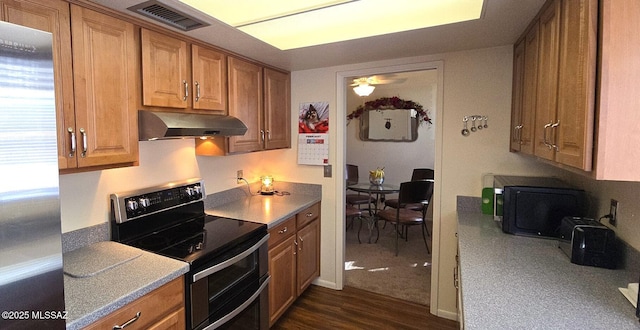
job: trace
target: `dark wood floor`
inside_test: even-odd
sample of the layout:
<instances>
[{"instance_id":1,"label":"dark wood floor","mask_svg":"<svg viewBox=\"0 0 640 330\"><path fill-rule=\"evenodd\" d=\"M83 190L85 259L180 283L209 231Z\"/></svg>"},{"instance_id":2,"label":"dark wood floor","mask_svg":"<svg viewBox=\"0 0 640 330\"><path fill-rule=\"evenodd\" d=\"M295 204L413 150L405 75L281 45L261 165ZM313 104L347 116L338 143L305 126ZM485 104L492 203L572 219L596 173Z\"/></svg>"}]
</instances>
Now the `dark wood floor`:
<instances>
[{"instance_id":1,"label":"dark wood floor","mask_svg":"<svg viewBox=\"0 0 640 330\"><path fill-rule=\"evenodd\" d=\"M271 329L422 329L453 329L459 329L458 322L437 317L429 313L429 307L350 287L346 287L341 291L311 285L296 301Z\"/></svg>"}]
</instances>

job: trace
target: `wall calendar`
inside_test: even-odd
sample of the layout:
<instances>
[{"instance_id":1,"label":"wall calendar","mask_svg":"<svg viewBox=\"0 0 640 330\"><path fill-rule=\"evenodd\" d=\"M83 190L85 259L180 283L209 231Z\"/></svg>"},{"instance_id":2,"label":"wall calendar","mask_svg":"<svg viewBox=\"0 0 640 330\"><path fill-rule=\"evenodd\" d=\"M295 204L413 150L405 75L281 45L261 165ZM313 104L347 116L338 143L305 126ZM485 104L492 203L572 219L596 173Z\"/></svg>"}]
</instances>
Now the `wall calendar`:
<instances>
[{"instance_id":1,"label":"wall calendar","mask_svg":"<svg viewBox=\"0 0 640 330\"><path fill-rule=\"evenodd\" d=\"M298 164L307 165L327 165L329 162L329 140L328 136L329 126L329 106L328 102L314 102L310 103L301 103L299 109L299 120L298 131L299 135L298 142Z\"/></svg>"}]
</instances>

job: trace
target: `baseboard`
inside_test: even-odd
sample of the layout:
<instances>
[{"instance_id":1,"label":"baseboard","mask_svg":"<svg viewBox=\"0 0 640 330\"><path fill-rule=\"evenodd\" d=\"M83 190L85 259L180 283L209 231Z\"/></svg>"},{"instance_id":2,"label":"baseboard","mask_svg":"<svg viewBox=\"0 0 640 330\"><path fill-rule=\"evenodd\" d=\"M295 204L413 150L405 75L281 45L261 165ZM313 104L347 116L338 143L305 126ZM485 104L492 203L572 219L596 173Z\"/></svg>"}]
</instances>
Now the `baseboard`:
<instances>
[{"instance_id":1,"label":"baseboard","mask_svg":"<svg viewBox=\"0 0 640 330\"><path fill-rule=\"evenodd\" d=\"M312 284L327 288L333 289L335 290L339 290L339 289L336 283L334 282L323 280L319 278L312 282Z\"/></svg>"},{"instance_id":2,"label":"baseboard","mask_svg":"<svg viewBox=\"0 0 640 330\"><path fill-rule=\"evenodd\" d=\"M458 321L458 316L457 312L452 312L444 310L438 310L437 312L437 316L440 317L455 321Z\"/></svg>"}]
</instances>

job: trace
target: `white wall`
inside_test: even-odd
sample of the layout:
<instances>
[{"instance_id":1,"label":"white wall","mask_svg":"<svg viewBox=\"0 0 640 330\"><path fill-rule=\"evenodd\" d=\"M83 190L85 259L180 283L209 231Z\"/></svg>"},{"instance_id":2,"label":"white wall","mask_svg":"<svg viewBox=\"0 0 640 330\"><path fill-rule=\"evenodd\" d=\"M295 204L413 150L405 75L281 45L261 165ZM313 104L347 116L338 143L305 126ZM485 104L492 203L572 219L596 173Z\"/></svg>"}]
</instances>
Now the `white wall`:
<instances>
[{"instance_id":1,"label":"white wall","mask_svg":"<svg viewBox=\"0 0 640 330\"><path fill-rule=\"evenodd\" d=\"M512 46L494 48L449 54L445 57L444 98L444 119L442 147L442 161L441 222L439 258L439 279L438 296L440 297L439 308L443 315L455 310L455 302L452 271L455 264L454 259L457 247L455 235L456 229L456 195L480 196L482 188L482 176L487 173L522 175L553 175L560 171L552 167L508 152L511 100L512 66ZM488 115L488 128L465 137L461 135L463 115Z\"/></svg>"},{"instance_id":2,"label":"white wall","mask_svg":"<svg viewBox=\"0 0 640 330\"><path fill-rule=\"evenodd\" d=\"M121 192L164 183L172 181L198 177L200 172L194 156L194 140L172 140L168 141L156 141L140 142L140 166L72 174L60 175L61 212L62 220L62 232L67 232L109 221L109 197L111 193Z\"/></svg>"},{"instance_id":3,"label":"white wall","mask_svg":"<svg viewBox=\"0 0 640 330\"><path fill-rule=\"evenodd\" d=\"M640 204L637 197L640 196L640 182L597 181L583 175L575 174L570 172L566 172L562 175L567 181L588 192L591 200L590 211L588 216L597 219L609 213L611 198L619 201L617 213L617 227L610 226L607 219L603 219L602 222L614 230L617 236L626 242L635 249L640 251Z\"/></svg>"},{"instance_id":4,"label":"white wall","mask_svg":"<svg viewBox=\"0 0 640 330\"><path fill-rule=\"evenodd\" d=\"M435 168L435 130L436 117L439 111L436 107L437 83L438 74L437 70L424 70L408 73L412 76L404 83L377 86L372 94L363 98L356 95L349 86L346 92L347 96L347 112L350 113L365 102L372 101L379 98L396 96L404 100L417 102L428 112L433 124L423 123L418 127L418 139L413 142L396 142L364 141L359 138L359 131L360 119L354 119L349 122L346 133L347 139L347 148L346 163L358 165L361 178L366 181L369 170L379 167L385 167L385 181L397 184L401 182L408 181L414 168Z\"/></svg>"}]
</instances>

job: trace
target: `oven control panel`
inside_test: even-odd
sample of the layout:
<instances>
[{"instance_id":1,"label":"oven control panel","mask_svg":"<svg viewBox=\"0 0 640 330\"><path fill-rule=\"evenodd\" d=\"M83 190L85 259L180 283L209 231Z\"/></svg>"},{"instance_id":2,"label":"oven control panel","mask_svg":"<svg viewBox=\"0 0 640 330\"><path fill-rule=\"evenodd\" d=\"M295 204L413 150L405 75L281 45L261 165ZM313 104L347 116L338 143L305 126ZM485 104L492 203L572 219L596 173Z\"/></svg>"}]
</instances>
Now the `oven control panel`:
<instances>
[{"instance_id":1,"label":"oven control panel","mask_svg":"<svg viewBox=\"0 0 640 330\"><path fill-rule=\"evenodd\" d=\"M173 183L155 187L111 195L112 215L117 223L121 223L182 205L203 200L205 196L203 181L198 180L190 180L178 183Z\"/></svg>"}]
</instances>

